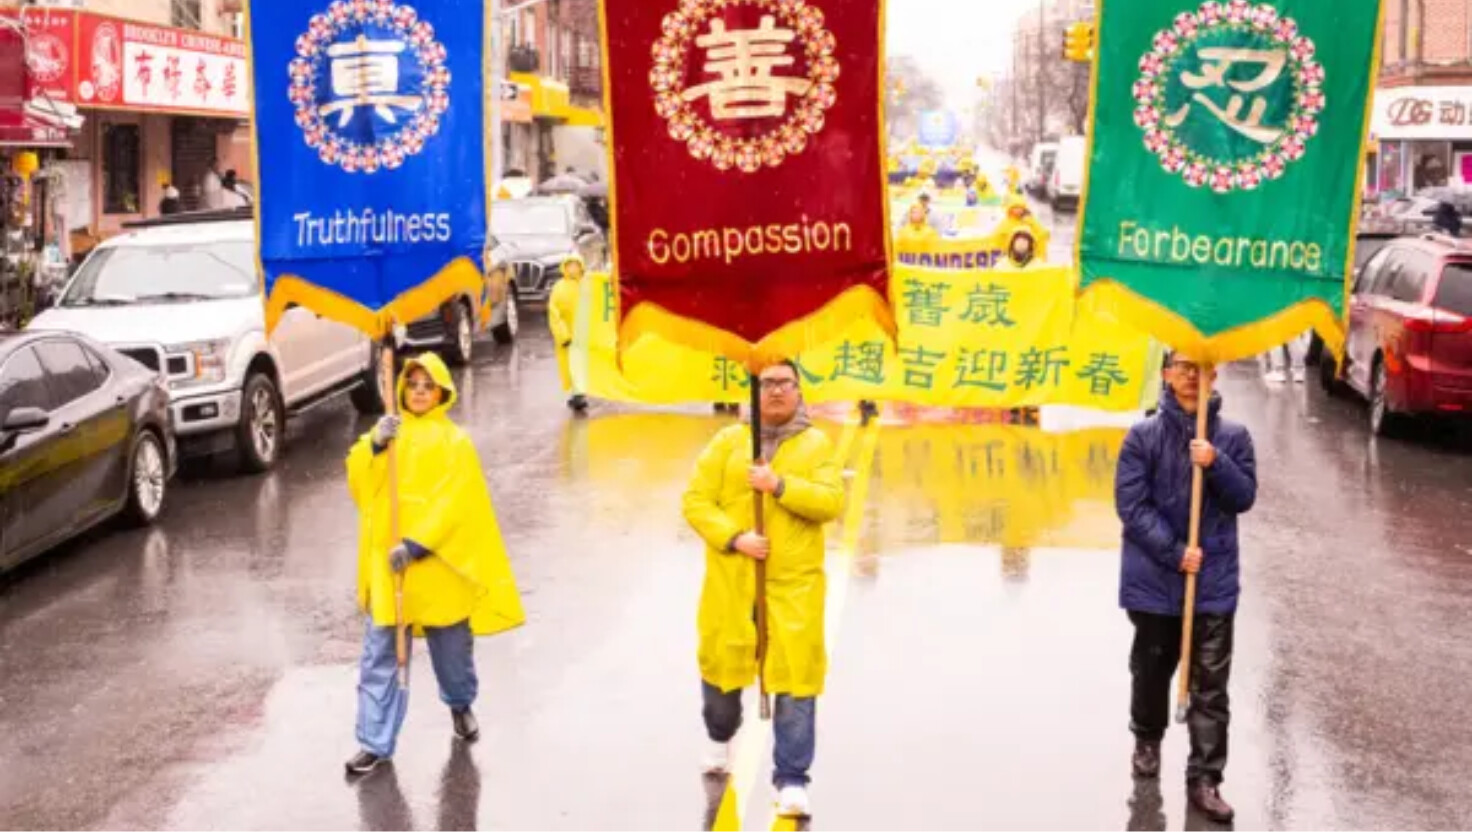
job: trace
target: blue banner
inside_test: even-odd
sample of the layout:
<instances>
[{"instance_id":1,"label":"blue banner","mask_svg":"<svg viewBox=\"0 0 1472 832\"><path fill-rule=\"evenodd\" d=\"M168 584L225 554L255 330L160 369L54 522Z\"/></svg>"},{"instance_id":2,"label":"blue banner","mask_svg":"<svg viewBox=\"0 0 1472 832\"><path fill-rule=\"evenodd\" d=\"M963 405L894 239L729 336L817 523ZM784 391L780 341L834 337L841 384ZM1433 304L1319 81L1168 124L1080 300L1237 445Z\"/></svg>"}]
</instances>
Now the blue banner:
<instances>
[{"instance_id":1,"label":"blue banner","mask_svg":"<svg viewBox=\"0 0 1472 832\"><path fill-rule=\"evenodd\" d=\"M256 154L259 244L266 284L268 329L293 302L382 338L391 327L429 314L460 291L479 297L487 229L484 95L486 4L483 0L304 0L250 0Z\"/></svg>"}]
</instances>

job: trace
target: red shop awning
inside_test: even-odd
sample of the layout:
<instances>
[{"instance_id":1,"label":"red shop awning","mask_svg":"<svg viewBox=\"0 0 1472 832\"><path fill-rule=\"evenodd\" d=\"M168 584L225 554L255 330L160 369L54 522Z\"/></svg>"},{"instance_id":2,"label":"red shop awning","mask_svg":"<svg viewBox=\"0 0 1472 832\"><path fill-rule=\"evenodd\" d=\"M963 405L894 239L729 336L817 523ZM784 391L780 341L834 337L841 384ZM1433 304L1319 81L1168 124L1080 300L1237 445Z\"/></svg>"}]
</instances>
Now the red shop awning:
<instances>
[{"instance_id":1,"label":"red shop awning","mask_svg":"<svg viewBox=\"0 0 1472 832\"><path fill-rule=\"evenodd\" d=\"M0 107L0 147L61 148L70 148L72 144L69 131L63 127L47 123L29 115L17 107Z\"/></svg>"}]
</instances>

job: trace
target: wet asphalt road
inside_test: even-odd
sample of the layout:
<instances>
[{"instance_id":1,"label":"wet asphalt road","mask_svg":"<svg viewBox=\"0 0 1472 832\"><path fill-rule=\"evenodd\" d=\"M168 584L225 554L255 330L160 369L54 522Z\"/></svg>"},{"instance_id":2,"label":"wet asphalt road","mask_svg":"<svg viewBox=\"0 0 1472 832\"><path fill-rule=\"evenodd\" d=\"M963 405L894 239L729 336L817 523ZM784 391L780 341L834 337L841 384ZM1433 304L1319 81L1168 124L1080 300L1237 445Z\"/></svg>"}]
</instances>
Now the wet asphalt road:
<instances>
[{"instance_id":1,"label":"wet asphalt road","mask_svg":"<svg viewBox=\"0 0 1472 832\"><path fill-rule=\"evenodd\" d=\"M354 750L355 673L361 625L353 607L355 525L341 470L348 443L367 426L344 404L313 412L294 425L285 464L265 478L204 471L177 481L165 518L152 531L95 533L0 581L0 828L692 828L711 821L723 790L697 774L702 742L693 622L702 564L697 542L678 517L678 499L698 449L725 421L697 409L645 411L597 405L588 419L570 419L560 400L549 342L533 319L517 350L482 349L455 413L475 434L530 616L527 627L479 643L481 742L468 748L454 742L421 644L413 668L414 699L394 766L350 787L340 765ZM830 535L832 581L829 690L821 702L812 828L1207 828L1183 807L1184 730L1171 731L1159 784L1133 784L1128 771L1128 622L1116 606L1117 532L1109 497L1119 429L1057 434L999 424L887 423L862 431L827 421L853 470L850 510ZM1241 366L1223 379L1228 411L1254 430L1262 485L1258 507L1244 522L1244 587L1233 681L1232 754L1223 793L1239 807L1239 828L1466 828L1472 825L1472 648L1462 632L1472 618L1472 443L1455 436L1369 442L1362 405L1327 399L1312 385L1269 390ZM738 756L738 792L720 822L768 828L767 737L750 717Z\"/></svg>"}]
</instances>

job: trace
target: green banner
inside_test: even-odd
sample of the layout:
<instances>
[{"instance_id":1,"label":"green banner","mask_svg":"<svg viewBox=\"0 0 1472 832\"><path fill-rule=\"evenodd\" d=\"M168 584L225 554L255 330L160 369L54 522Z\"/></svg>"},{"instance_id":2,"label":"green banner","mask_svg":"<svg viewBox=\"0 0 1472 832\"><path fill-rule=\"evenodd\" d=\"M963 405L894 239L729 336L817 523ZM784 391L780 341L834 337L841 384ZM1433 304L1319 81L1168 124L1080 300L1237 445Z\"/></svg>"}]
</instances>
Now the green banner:
<instances>
[{"instance_id":1,"label":"green banner","mask_svg":"<svg viewBox=\"0 0 1472 832\"><path fill-rule=\"evenodd\" d=\"M1100 4L1088 181L1078 246L1084 292L1097 292L1128 318L1167 343L1222 362L1260 352L1313 326L1335 349L1341 342L1345 287L1357 215L1368 100L1373 84L1380 8L1377 0L1283 0L1273 3L1104 0Z\"/></svg>"}]
</instances>

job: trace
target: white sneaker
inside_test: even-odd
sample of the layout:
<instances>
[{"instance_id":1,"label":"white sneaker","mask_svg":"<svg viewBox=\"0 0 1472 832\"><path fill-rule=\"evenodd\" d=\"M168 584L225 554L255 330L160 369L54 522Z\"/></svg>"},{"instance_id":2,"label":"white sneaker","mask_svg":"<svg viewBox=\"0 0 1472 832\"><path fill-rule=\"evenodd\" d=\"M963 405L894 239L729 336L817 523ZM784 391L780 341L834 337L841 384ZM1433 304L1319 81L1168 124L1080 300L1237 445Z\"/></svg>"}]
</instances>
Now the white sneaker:
<instances>
[{"instance_id":1,"label":"white sneaker","mask_svg":"<svg viewBox=\"0 0 1472 832\"><path fill-rule=\"evenodd\" d=\"M1294 383L1299 384L1306 383L1307 376L1305 370L1301 368L1293 369L1292 376Z\"/></svg>"},{"instance_id":2,"label":"white sneaker","mask_svg":"<svg viewBox=\"0 0 1472 832\"><path fill-rule=\"evenodd\" d=\"M1288 377L1284 371L1278 370L1268 371L1264 376L1265 383L1274 384L1282 384L1286 382Z\"/></svg>"},{"instance_id":3,"label":"white sneaker","mask_svg":"<svg viewBox=\"0 0 1472 832\"><path fill-rule=\"evenodd\" d=\"M787 818L805 818L811 815L808 795L804 786L789 785L780 789L777 797L776 804L777 816Z\"/></svg>"},{"instance_id":4,"label":"white sneaker","mask_svg":"<svg viewBox=\"0 0 1472 832\"><path fill-rule=\"evenodd\" d=\"M702 773L724 775L730 772L730 743L710 741L702 766Z\"/></svg>"}]
</instances>

